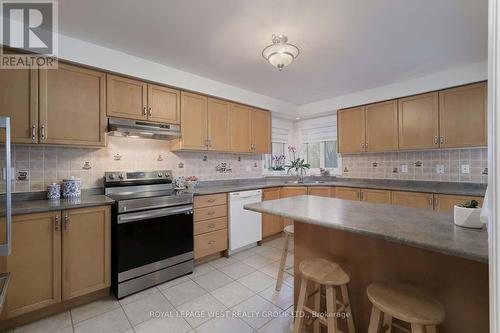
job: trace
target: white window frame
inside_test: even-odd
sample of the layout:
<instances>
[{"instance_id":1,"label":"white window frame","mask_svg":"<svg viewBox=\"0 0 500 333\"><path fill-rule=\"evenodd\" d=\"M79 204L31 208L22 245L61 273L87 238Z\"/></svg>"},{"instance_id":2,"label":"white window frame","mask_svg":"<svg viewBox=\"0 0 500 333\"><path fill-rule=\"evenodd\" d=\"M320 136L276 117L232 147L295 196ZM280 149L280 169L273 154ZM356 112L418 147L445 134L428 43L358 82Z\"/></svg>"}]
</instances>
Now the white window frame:
<instances>
[{"instance_id":1,"label":"white window frame","mask_svg":"<svg viewBox=\"0 0 500 333\"><path fill-rule=\"evenodd\" d=\"M320 142L320 167L318 168L310 168L308 174L311 175L320 175L320 168L322 168L330 172L330 175L342 175L342 160L340 155L337 151L337 168L325 168L325 142L330 141L334 141L336 145L338 140L325 140L311 141L303 142L302 145L307 147L306 145ZM302 152L302 156L308 164L308 153L306 147L306 151Z\"/></svg>"}]
</instances>

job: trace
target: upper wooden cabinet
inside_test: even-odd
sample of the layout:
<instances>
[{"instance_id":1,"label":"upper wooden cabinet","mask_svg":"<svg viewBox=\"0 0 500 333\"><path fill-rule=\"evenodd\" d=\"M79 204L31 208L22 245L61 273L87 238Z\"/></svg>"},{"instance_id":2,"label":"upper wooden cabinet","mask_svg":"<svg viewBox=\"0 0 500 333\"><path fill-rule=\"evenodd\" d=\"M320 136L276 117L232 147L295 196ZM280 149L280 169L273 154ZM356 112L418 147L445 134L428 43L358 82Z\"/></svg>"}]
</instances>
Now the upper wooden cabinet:
<instances>
[{"instance_id":1,"label":"upper wooden cabinet","mask_svg":"<svg viewBox=\"0 0 500 333\"><path fill-rule=\"evenodd\" d=\"M229 102L212 98L208 98L207 115L207 131L208 149L218 151L228 151L230 147L230 104Z\"/></svg>"},{"instance_id":2,"label":"upper wooden cabinet","mask_svg":"<svg viewBox=\"0 0 500 333\"><path fill-rule=\"evenodd\" d=\"M365 152L365 107L358 107L338 111L338 145L339 153L350 153Z\"/></svg>"},{"instance_id":3,"label":"upper wooden cabinet","mask_svg":"<svg viewBox=\"0 0 500 333\"><path fill-rule=\"evenodd\" d=\"M251 148L253 152L260 153L271 153L271 116L270 112L263 110L253 109L251 117L252 139L252 143Z\"/></svg>"},{"instance_id":4,"label":"upper wooden cabinet","mask_svg":"<svg viewBox=\"0 0 500 333\"><path fill-rule=\"evenodd\" d=\"M183 149L188 150L205 150L208 148L207 139L207 97L193 93L181 92L181 138L179 139L173 140L171 146L173 150L179 150Z\"/></svg>"},{"instance_id":5,"label":"upper wooden cabinet","mask_svg":"<svg viewBox=\"0 0 500 333\"><path fill-rule=\"evenodd\" d=\"M232 103L230 113L230 150L236 152L248 152L252 151L252 119L253 109L249 107L237 104Z\"/></svg>"},{"instance_id":6,"label":"upper wooden cabinet","mask_svg":"<svg viewBox=\"0 0 500 333\"><path fill-rule=\"evenodd\" d=\"M38 143L38 138L37 134L38 128L38 71L26 69L10 70L2 69L0 72L0 115L10 117L11 119L11 141L14 143ZM2 142L4 138L0 136Z\"/></svg>"},{"instance_id":7,"label":"upper wooden cabinet","mask_svg":"<svg viewBox=\"0 0 500 333\"><path fill-rule=\"evenodd\" d=\"M118 117L130 119L143 120L147 119L147 109L148 105L147 100L148 95L147 90L147 83L140 81L108 74L107 77L107 115L111 117Z\"/></svg>"},{"instance_id":8,"label":"upper wooden cabinet","mask_svg":"<svg viewBox=\"0 0 500 333\"><path fill-rule=\"evenodd\" d=\"M59 64L58 69L54 70L40 70L39 125L39 143L76 145L105 146L106 119L105 112L105 73L65 64Z\"/></svg>"},{"instance_id":9,"label":"upper wooden cabinet","mask_svg":"<svg viewBox=\"0 0 500 333\"><path fill-rule=\"evenodd\" d=\"M366 136L365 145L366 151L373 152L397 150L398 148L398 117L397 100L389 101L365 106Z\"/></svg>"},{"instance_id":10,"label":"upper wooden cabinet","mask_svg":"<svg viewBox=\"0 0 500 333\"><path fill-rule=\"evenodd\" d=\"M445 90L439 91L440 142L440 146L444 148L479 146L487 146L487 95L486 82L476 84L463 86Z\"/></svg>"},{"instance_id":11,"label":"upper wooden cabinet","mask_svg":"<svg viewBox=\"0 0 500 333\"><path fill-rule=\"evenodd\" d=\"M439 113L438 92L431 93L403 98L398 100L399 140L399 149L420 149L435 148L439 147Z\"/></svg>"},{"instance_id":12,"label":"upper wooden cabinet","mask_svg":"<svg viewBox=\"0 0 500 333\"><path fill-rule=\"evenodd\" d=\"M107 115L111 117L117 117L138 120L146 120L163 123L176 124L180 124L180 90L170 88L163 86L146 83L146 82L108 74L107 77Z\"/></svg>"}]
</instances>

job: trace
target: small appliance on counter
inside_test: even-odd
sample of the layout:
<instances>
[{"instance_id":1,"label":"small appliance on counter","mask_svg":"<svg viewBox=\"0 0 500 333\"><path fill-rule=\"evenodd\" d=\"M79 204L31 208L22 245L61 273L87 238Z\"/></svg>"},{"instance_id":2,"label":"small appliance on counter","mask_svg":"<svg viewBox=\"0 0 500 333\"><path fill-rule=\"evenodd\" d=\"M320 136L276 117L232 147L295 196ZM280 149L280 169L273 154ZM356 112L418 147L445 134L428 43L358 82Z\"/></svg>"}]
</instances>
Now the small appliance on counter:
<instances>
[{"instance_id":1,"label":"small appliance on counter","mask_svg":"<svg viewBox=\"0 0 500 333\"><path fill-rule=\"evenodd\" d=\"M64 179L63 182L62 194L63 198L79 198L81 195L81 180L77 179L76 180L73 176L69 179Z\"/></svg>"},{"instance_id":2,"label":"small appliance on counter","mask_svg":"<svg viewBox=\"0 0 500 333\"><path fill-rule=\"evenodd\" d=\"M120 172L105 172L105 194L116 201L112 211L112 289L118 299L192 272L194 267L193 194L174 190L173 185L172 174L170 170L159 170L157 171Z\"/></svg>"}]
</instances>

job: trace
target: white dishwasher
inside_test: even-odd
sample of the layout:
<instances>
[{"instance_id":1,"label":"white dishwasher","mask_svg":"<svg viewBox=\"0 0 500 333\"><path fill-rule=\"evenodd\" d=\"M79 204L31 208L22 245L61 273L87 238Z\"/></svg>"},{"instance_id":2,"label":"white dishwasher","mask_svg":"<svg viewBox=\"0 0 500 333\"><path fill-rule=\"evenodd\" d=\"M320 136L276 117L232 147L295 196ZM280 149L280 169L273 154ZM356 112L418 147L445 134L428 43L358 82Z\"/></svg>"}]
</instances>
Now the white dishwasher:
<instances>
[{"instance_id":1,"label":"white dishwasher","mask_svg":"<svg viewBox=\"0 0 500 333\"><path fill-rule=\"evenodd\" d=\"M229 193L229 254L236 252L237 250L248 246L254 244L262 239L261 213L258 213L244 209L244 205L252 203L257 203L262 201L262 190L255 190Z\"/></svg>"}]
</instances>

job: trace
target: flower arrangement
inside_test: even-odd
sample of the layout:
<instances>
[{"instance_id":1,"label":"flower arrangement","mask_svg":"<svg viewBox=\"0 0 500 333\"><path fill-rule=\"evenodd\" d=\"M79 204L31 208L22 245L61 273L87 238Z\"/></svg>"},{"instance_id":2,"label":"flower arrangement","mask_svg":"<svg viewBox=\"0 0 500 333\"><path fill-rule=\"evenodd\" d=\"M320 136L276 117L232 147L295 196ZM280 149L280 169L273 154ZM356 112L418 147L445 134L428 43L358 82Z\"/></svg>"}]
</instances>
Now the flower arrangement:
<instances>
[{"instance_id":1,"label":"flower arrangement","mask_svg":"<svg viewBox=\"0 0 500 333\"><path fill-rule=\"evenodd\" d=\"M285 162L286 158L285 155L281 154L282 155L272 155L271 165L270 169L274 171L281 171L285 170Z\"/></svg>"},{"instance_id":2,"label":"flower arrangement","mask_svg":"<svg viewBox=\"0 0 500 333\"><path fill-rule=\"evenodd\" d=\"M297 174L298 180L299 183L303 183L305 174L306 174L306 170L310 168L310 164L304 162L306 161L302 158L296 156L300 155L297 152L297 148L293 147L294 146L289 146L288 149L290 161L290 164L285 166L287 169L287 174L289 174L291 170L295 170L296 174Z\"/></svg>"},{"instance_id":3,"label":"flower arrangement","mask_svg":"<svg viewBox=\"0 0 500 333\"><path fill-rule=\"evenodd\" d=\"M195 188L198 184L198 178L195 176L189 176L185 178L185 183L187 188Z\"/></svg>"}]
</instances>

